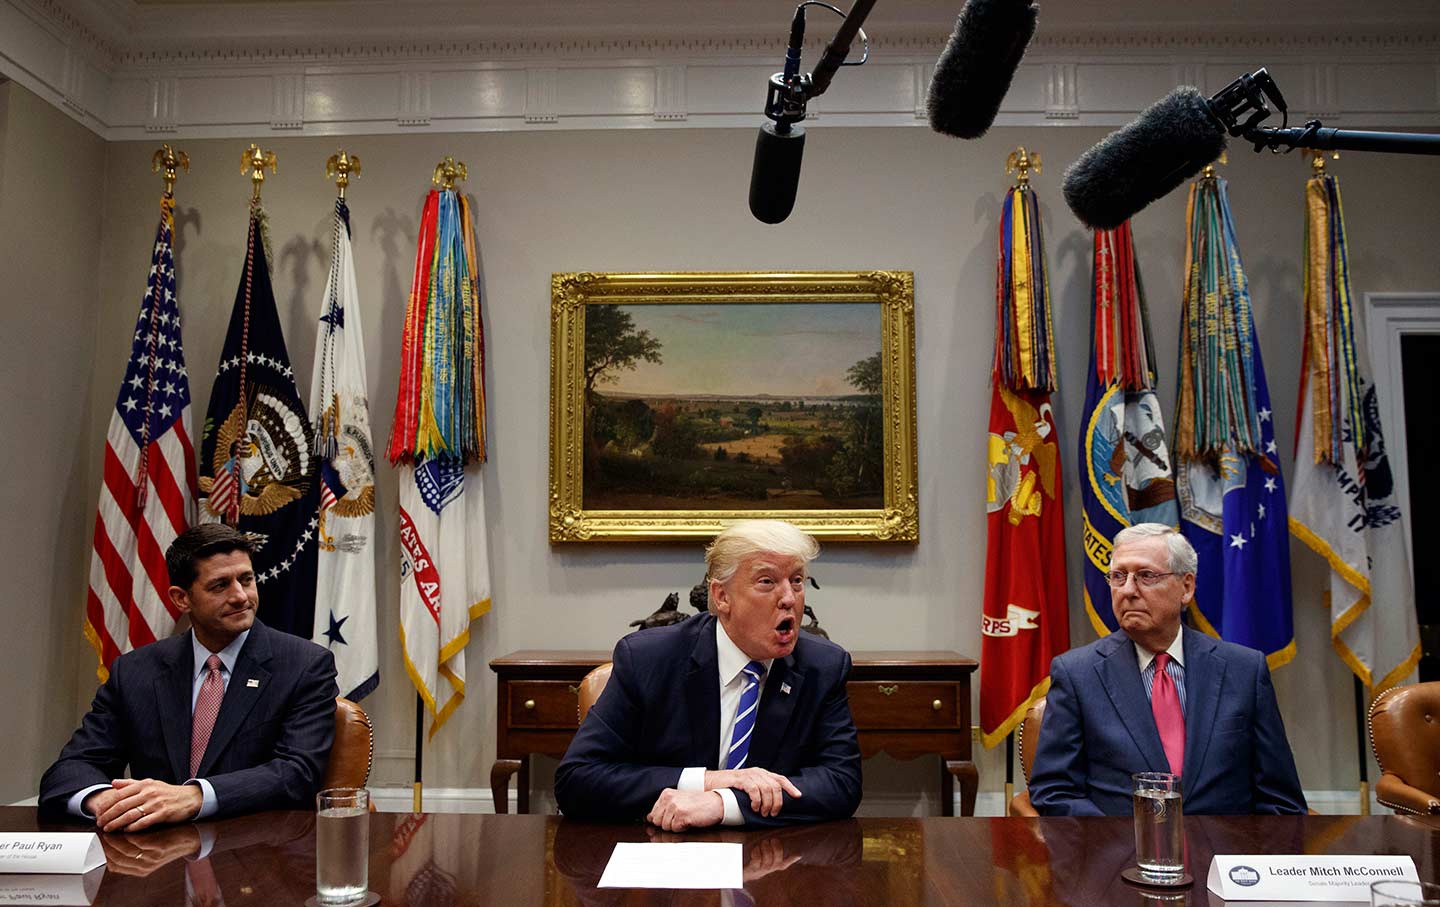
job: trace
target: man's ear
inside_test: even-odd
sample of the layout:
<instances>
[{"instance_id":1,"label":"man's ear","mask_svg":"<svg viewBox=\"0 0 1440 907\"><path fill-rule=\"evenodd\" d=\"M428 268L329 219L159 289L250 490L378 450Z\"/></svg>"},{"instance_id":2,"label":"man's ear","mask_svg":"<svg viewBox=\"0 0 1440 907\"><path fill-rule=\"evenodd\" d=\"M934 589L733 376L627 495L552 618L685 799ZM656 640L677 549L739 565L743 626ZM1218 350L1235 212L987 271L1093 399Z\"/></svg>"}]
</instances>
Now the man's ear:
<instances>
[{"instance_id":1,"label":"man's ear","mask_svg":"<svg viewBox=\"0 0 1440 907\"><path fill-rule=\"evenodd\" d=\"M168 596L179 612L186 613L190 612L190 599L186 590L177 586L171 585L168 589Z\"/></svg>"},{"instance_id":2,"label":"man's ear","mask_svg":"<svg viewBox=\"0 0 1440 907\"><path fill-rule=\"evenodd\" d=\"M709 596L710 610L720 617L728 617L731 607L727 593L723 584L713 579L709 581Z\"/></svg>"},{"instance_id":3,"label":"man's ear","mask_svg":"<svg viewBox=\"0 0 1440 907\"><path fill-rule=\"evenodd\" d=\"M1193 602L1196 585L1196 578L1195 574L1187 574L1182 577L1184 592L1182 599L1182 605L1188 605Z\"/></svg>"}]
</instances>

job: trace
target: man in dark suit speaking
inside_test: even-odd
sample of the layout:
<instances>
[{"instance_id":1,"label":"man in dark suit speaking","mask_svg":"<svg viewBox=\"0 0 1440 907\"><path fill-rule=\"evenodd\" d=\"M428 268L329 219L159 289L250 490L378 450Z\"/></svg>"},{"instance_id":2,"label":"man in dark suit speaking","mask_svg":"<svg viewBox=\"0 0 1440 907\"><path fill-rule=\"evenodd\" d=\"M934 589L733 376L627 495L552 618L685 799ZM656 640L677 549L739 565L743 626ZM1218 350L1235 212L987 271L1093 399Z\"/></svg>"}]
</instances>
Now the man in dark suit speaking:
<instances>
[{"instance_id":1,"label":"man in dark suit speaking","mask_svg":"<svg viewBox=\"0 0 1440 907\"><path fill-rule=\"evenodd\" d=\"M853 814L861 795L860 754L845 686L851 663L847 652L827 640L800 632L807 564L819 551L814 539L784 521L758 520L738 522L720 534L706 551L710 612L671 626L640 631L623 638L614 649L612 678L581 726L556 773L556 797L566 817L615 822L645 820L670 832L719 825L771 826L845 818Z\"/></svg>"},{"instance_id":2,"label":"man in dark suit speaking","mask_svg":"<svg viewBox=\"0 0 1440 907\"><path fill-rule=\"evenodd\" d=\"M258 601L250 538L223 524L202 524L179 534L166 553L171 604L191 619L191 631L146 645L116 659L79 728L41 779L40 809L92 819L102 831L139 831L154 825L282 808L310 808L326 766L334 735L336 672L331 652L310 642L266 627L254 618Z\"/></svg>"},{"instance_id":3,"label":"man in dark suit speaking","mask_svg":"<svg viewBox=\"0 0 1440 907\"><path fill-rule=\"evenodd\" d=\"M1194 595L1198 559L1190 543L1171 527L1147 522L1117 533L1108 578L1119 630L1087 646L1064 653L1052 660L1050 689L1029 783L1030 800L1041 815L1131 815L1133 772L1169 772L1180 775L1186 814L1304 814L1306 807L1263 653L1181 627L1181 611Z\"/></svg>"}]
</instances>

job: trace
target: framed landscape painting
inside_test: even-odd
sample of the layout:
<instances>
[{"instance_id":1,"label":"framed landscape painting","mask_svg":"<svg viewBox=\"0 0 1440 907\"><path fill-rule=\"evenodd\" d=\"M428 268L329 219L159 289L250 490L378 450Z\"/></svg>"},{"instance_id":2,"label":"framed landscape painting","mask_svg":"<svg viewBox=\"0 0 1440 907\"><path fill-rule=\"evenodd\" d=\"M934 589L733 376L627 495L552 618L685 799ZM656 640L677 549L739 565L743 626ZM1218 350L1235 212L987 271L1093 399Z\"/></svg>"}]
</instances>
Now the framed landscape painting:
<instances>
[{"instance_id":1,"label":"framed landscape painting","mask_svg":"<svg viewBox=\"0 0 1440 907\"><path fill-rule=\"evenodd\" d=\"M786 518L815 536L831 539L912 542L918 539L913 283L910 271L782 273L561 273L552 277L549 533L552 542L655 540L710 537L737 518Z\"/></svg>"}]
</instances>

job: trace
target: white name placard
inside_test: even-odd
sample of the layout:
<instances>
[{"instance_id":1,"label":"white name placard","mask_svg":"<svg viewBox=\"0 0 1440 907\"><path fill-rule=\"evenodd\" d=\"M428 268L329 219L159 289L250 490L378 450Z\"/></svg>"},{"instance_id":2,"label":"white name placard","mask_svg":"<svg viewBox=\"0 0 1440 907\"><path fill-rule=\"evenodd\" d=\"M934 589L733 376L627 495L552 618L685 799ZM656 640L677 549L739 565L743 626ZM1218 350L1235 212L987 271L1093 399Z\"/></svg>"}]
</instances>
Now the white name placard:
<instances>
[{"instance_id":1,"label":"white name placard","mask_svg":"<svg viewBox=\"0 0 1440 907\"><path fill-rule=\"evenodd\" d=\"M1208 889L1227 901L1311 901L1370 902L1370 884L1383 880L1418 880L1417 869L1409 856L1375 855L1337 856L1325 855L1215 855L1211 863L1207 885Z\"/></svg>"},{"instance_id":2,"label":"white name placard","mask_svg":"<svg viewBox=\"0 0 1440 907\"><path fill-rule=\"evenodd\" d=\"M105 863L105 856L98 835L93 832L64 832L60 833L0 833L0 873L63 874L81 874Z\"/></svg>"}]
</instances>

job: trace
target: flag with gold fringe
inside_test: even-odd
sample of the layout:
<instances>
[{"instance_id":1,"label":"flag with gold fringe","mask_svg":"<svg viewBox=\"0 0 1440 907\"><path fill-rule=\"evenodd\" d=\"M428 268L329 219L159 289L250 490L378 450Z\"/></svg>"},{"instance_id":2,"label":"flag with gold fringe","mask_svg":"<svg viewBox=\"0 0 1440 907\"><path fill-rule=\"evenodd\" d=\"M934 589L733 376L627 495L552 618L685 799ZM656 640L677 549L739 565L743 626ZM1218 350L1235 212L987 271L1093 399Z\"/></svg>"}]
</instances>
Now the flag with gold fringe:
<instances>
[{"instance_id":1,"label":"flag with gold fringe","mask_svg":"<svg viewBox=\"0 0 1440 907\"><path fill-rule=\"evenodd\" d=\"M987 475L987 543L980 686L980 717L983 743L990 748L1003 740L1018 725L1030 703L1048 690L1050 660L1069 647L1060 456L1051 396L1056 387L1052 320L1038 201L1023 180L1006 195L1000 220L997 277L996 340L992 374L992 403L989 421Z\"/></svg>"},{"instance_id":2,"label":"flag with gold fringe","mask_svg":"<svg viewBox=\"0 0 1440 907\"><path fill-rule=\"evenodd\" d=\"M1179 388L1173 448L1181 516L1180 528L1200 557L1195 596L1188 613L1203 632L1265 652L1271 669L1288 662L1295 653L1285 492L1263 364L1225 182L1209 175L1191 184L1187 210L1187 242L1179 364Z\"/></svg>"},{"instance_id":3,"label":"flag with gold fringe","mask_svg":"<svg viewBox=\"0 0 1440 907\"><path fill-rule=\"evenodd\" d=\"M1092 290L1091 348L1083 428L1080 439L1084 603L1091 624L1098 635L1106 635L1118 629L1111 607L1107 577L1115 534L1129 526L1150 521L1177 527L1179 518L1173 476L1161 410L1154 390L1156 377L1154 352L1129 221L1114 229L1094 232L1094 278Z\"/></svg>"},{"instance_id":4,"label":"flag with gold fringe","mask_svg":"<svg viewBox=\"0 0 1440 907\"><path fill-rule=\"evenodd\" d=\"M1307 182L1304 287L1304 333L1294 480L1291 491L1289 532L1326 560L1330 568L1329 598L1332 645L1357 677L1376 694L1403 681L1416 668L1421 654L1411 573L1395 484L1386 453L1376 392L1368 377L1361 332L1350 289L1346 234L1338 179L1322 173Z\"/></svg>"},{"instance_id":5,"label":"flag with gold fringe","mask_svg":"<svg viewBox=\"0 0 1440 907\"><path fill-rule=\"evenodd\" d=\"M401 645L407 671L432 719L428 733L433 736L463 700L466 689L465 650L472 621L490 609L490 584L481 465L485 460L483 335L476 254L469 201L452 189L430 191L424 205L413 280L406 313L396 411L388 451L389 461L399 469L399 534L401 546Z\"/></svg>"}]
</instances>

